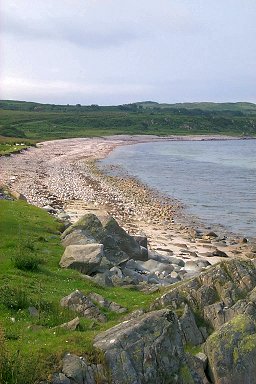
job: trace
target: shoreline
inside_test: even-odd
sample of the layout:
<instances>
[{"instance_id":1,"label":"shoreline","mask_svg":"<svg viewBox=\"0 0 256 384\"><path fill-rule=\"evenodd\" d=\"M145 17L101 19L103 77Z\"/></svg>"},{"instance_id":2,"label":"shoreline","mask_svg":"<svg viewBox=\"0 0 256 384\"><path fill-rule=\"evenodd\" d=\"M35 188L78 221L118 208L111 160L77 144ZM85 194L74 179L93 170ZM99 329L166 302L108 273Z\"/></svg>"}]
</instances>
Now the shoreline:
<instances>
[{"instance_id":1,"label":"shoreline","mask_svg":"<svg viewBox=\"0 0 256 384\"><path fill-rule=\"evenodd\" d=\"M224 239L223 234L215 236L209 228L205 228L201 231L193 227L182 211L182 203L173 199L165 198L142 184L133 178L122 177L118 178L106 174L97 167L96 161L104 158L115 148L121 145L129 145L137 143L177 139L173 137L168 138L147 136L118 136L112 137L55 140L40 143L37 148L32 148L21 153L4 158L0 158L1 179L0 184L6 184L11 190L15 190L23 194L27 197L28 202L41 207L49 205L61 212L64 208L64 213L69 215L73 221L90 211L99 212L106 209L131 234L144 234L149 238L149 248L164 256L175 256L191 262L206 259L211 264L221 261L224 254L229 257L246 257L250 252L250 244L246 244L240 237L235 235ZM205 136L191 136L189 140L206 140ZM218 136L206 137L211 140L224 139ZM177 140L188 140L188 136L179 138ZM240 139L225 137L224 140Z\"/></svg>"}]
</instances>

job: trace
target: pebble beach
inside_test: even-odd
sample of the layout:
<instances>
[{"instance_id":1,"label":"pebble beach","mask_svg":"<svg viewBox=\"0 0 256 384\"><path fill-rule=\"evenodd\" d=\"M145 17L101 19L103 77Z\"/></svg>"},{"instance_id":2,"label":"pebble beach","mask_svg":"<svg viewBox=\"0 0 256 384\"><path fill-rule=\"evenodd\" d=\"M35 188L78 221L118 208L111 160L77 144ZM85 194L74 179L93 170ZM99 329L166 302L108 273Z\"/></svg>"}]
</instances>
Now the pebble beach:
<instances>
[{"instance_id":1,"label":"pebble beach","mask_svg":"<svg viewBox=\"0 0 256 384\"><path fill-rule=\"evenodd\" d=\"M122 176L111 176L97 167L97 161L103 158L117 146L166 139L149 136L113 136L101 138L85 138L58 140L40 143L35 147L14 155L0 157L0 185L5 185L12 191L18 192L25 196L28 202L39 207L53 208L53 213L60 218L67 216L72 223L88 212L106 211L115 218L122 227L131 235L147 235L150 249L165 257L176 257L184 261L188 275L201 271L205 266L203 262L207 260L211 265L220 261L225 257L233 258L237 257L241 258L255 257L256 248L254 244L248 243L246 239L235 236L227 237L213 231L209 228L198 228L185 221L181 202L163 197L135 179ZM189 138L175 137L168 140L180 140ZM190 137L194 140L202 140L206 137ZM212 137L215 141L219 137Z\"/></svg>"}]
</instances>

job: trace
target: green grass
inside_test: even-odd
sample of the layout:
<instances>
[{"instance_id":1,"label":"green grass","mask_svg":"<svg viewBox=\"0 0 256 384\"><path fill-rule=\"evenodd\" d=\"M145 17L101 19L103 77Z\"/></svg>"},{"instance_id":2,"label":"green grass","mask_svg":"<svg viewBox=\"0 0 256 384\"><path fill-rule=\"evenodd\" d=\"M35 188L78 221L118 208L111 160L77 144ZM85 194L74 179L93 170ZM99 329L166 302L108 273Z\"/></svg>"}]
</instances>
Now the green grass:
<instances>
[{"instance_id":1,"label":"green grass","mask_svg":"<svg viewBox=\"0 0 256 384\"><path fill-rule=\"evenodd\" d=\"M133 104L121 106L104 107L80 106L61 106L55 105L1 101L0 106L0 135L17 137L29 140L37 141L77 137L103 136L117 134L149 134L165 136L170 135L188 135L201 134L208 135L212 134L244 136L256 136L256 106L248 103L207 104L198 104L170 105L166 107L157 104L150 107L138 104Z\"/></svg>"},{"instance_id":2,"label":"green grass","mask_svg":"<svg viewBox=\"0 0 256 384\"><path fill-rule=\"evenodd\" d=\"M140 308L147 308L155 298L157 294L147 295L137 291L120 287L110 288L102 288L85 279L77 271L60 269L59 263L63 250L60 241L61 224L44 211L21 201L8 201L0 200L0 325L5 337L4 344L9 356L8 361L13 359L18 350L23 365L29 360L29 369L32 365L34 370L39 358L42 375L46 375L48 369L53 369L53 363L58 361L65 351L81 354L86 354L96 362L98 354L92 349L92 340L97 333L114 325L122 319L122 315L106 311L108 321L103 325L90 320L81 318L79 330L71 332L63 329L53 328L76 317L75 313L60 307L59 303L61 298L77 289L81 290L85 294L93 291L128 308L128 312ZM36 269L18 268L15 261L17 257L21 259L31 257L41 260ZM29 305L37 308L39 312L39 317L31 317L28 310ZM34 364L30 361L29 356L33 356ZM22 378L16 384L25 383ZM8 384L17 382L9 380Z\"/></svg>"}]
</instances>

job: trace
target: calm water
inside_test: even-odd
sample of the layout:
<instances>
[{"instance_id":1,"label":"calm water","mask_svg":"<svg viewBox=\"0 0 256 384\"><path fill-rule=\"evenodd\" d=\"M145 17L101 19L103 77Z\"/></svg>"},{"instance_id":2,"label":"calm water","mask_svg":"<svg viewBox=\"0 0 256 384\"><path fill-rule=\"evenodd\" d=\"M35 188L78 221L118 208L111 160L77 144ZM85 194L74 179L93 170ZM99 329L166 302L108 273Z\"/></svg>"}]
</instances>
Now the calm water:
<instances>
[{"instance_id":1,"label":"calm water","mask_svg":"<svg viewBox=\"0 0 256 384\"><path fill-rule=\"evenodd\" d=\"M137 177L143 182L168 196L179 200L185 204L188 213L197 217L204 223L208 225L220 224L229 231L242 235L256 237L256 140L231 140L229 141L204 141L162 142L131 145L117 148L102 163L106 165L119 165L131 175Z\"/></svg>"}]
</instances>

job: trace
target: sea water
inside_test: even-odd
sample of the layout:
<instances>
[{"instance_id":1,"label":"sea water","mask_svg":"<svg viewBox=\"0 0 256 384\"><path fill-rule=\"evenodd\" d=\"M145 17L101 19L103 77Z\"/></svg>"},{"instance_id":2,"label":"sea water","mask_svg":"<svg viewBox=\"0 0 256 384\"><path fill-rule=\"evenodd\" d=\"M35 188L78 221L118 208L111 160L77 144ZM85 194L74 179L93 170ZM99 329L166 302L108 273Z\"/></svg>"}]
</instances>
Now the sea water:
<instances>
[{"instance_id":1,"label":"sea water","mask_svg":"<svg viewBox=\"0 0 256 384\"><path fill-rule=\"evenodd\" d=\"M130 175L135 176L150 187L154 188L164 195L176 199L184 203L186 211L189 215L198 217L204 224L211 226L220 225L228 231L249 237L256 237L256 140L182 141L166 141L129 145L116 148L101 164L106 165L118 165Z\"/></svg>"}]
</instances>

